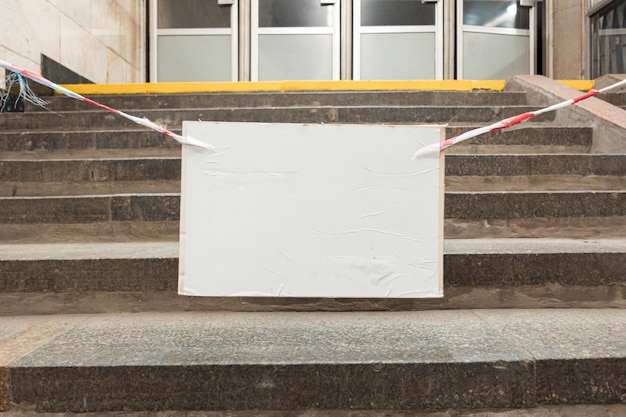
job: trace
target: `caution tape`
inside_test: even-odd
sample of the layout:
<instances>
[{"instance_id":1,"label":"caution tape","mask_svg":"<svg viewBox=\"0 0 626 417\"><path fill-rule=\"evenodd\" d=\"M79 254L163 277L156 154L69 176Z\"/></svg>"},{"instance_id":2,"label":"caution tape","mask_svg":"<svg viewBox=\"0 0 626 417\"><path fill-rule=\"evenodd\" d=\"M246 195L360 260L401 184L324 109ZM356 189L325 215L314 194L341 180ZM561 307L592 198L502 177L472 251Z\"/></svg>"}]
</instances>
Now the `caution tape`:
<instances>
[{"instance_id":1,"label":"caution tape","mask_svg":"<svg viewBox=\"0 0 626 417\"><path fill-rule=\"evenodd\" d=\"M134 122L142 126L149 128L158 132L185 145L192 145L215 151L214 147L190 137L177 134L154 122L146 118L137 117L97 102L74 92L43 77L37 74L4 61L0 59L0 66L16 74L20 77L24 77L72 98L98 107L105 110L118 115ZM21 88L24 89L25 83L20 82ZM23 94L22 90L19 94Z\"/></svg>"},{"instance_id":2,"label":"caution tape","mask_svg":"<svg viewBox=\"0 0 626 417\"><path fill-rule=\"evenodd\" d=\"M527 121L541 114L557 110L577 103L586 99L626 84L626 79L598 90L592 89L585 93L572 99L567 100L535 111L528 112L505 119L484 127L474 129L444 141L439 144L435 144L427 146L419 150L414 154L413 159L420 157L436 155L448 148L459 143L486 133L506 129Z\"/></svg>"}]
</instances>

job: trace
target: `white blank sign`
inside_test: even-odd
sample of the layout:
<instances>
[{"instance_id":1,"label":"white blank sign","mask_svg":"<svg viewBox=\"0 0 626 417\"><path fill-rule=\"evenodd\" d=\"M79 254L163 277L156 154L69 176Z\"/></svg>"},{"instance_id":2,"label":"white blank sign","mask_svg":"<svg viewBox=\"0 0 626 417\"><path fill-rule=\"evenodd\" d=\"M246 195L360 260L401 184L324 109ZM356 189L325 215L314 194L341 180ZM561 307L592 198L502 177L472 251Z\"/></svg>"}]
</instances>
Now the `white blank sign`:
<instances>
[{"instance_id":1,"label":"white blank sign","mask_svg":"<svg viewBox=\"0 0 626 417\"><path fill-rule=\"evenodd\" d=\"M442 140L443 128L434 126L322 125L201 122L184 122L184 134L215 146L216 152L190 146L183 146L179 290L180 294L198 296L417 298L442 296L443 234L443 156L411 158L418 149Z\"/></svg>"}]
</instances>

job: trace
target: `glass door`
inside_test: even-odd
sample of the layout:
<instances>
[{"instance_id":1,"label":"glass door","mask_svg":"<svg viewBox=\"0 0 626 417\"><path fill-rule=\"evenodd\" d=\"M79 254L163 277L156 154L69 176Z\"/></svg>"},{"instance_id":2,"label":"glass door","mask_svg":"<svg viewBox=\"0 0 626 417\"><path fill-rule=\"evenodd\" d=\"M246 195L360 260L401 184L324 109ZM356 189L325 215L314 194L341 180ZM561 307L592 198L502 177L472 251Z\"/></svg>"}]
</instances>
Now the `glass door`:
<instances>
[{"instance_id":1,"label":"glass door","mask_svg":"<svg viewBox=\"0 0 626 417\"><path fill-rule=\"evenodd\" d=\"M504 79L517 74L534 74L535 60L535 6L535 0L463 0L458 3L457 12L457 21L461 23L461 27L458 31L457 74L457 79Z\"/></svg>"},{"instance_id":2,"label":"glass door","mask_svg":"<svg viewBox=\"0 0 626 417\"><path fill-rule=\"evenodd\" d=\"M161 82L236 81L238 77L237 0L152 0L150 4L151 40L151 80Z\"/></svg>"},{"instance_id":3,"label":"glass door","mask_svg":"<svg viewBox=\"0 0 626 417\"><path fill-rule=\"evenodd\" d=\"M592 78L597 78L606 74L622 74L626 72L626 3L622 2L615 2L602 9L598 12L593 14L590 19L591 45L591 74Z\"/></svg>"},{"instance_id":4,"label":"glass door","mask_svg":"<svg viewBox=\"0 0 626 417\"><path fill-rule=\"evenodd\" d=\"M353 79L358 80L399 80L422 79L443 79L443 1L431 0L354 0L353 10L354 22L353 53Z\"/></svg>"},{"instance_id":5,"label":"glass door","mask_svg":"<svg viewBox=\"0 0 626 417\"><path fill-rule=\"evenodd\" d=\"M251 15L251 81L286 80L338 80L340 75L340 16L339 0L252 0Z\"/></svg>"}]
</instances>

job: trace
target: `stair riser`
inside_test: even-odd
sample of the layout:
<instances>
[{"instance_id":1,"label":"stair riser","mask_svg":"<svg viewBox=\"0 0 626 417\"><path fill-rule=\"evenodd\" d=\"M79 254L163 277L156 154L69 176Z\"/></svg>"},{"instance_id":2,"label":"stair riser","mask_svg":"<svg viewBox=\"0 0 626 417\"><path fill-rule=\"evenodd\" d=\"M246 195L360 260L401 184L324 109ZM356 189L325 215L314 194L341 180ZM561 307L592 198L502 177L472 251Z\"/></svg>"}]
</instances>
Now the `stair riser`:
<instances>
[{"instance_id":1,"label":"stair riser","mask_svg":"<svg viewBox=\"0 0 626 417\"><path fill-rule=\"evenodd\" d=\"M70 131L62 132L32 132L12 133L0 132L0 151L12 152L27 151L51 151L69 149L88 149L161 148L181 148L178 143L155 132L147 130L141 131L128 131L74 132ZM592 128L565 128L539 127L534 124L531 128L502 132L492 132L458 145L454 149L460 149L470 144L475 145L520 145L576 147L590 149L592 144ZM446 137L458 136L472 128L455 126L446 128ZM175 133L180 133L180 129L174 129Z\"/></svg>"},{"instance_id":2,"label":"stair riser","mask_svg":"<svg viewBox=\"0 0 626 417\"><path fill-rule=\"evenodd\" d=\"M96 196L71 198L21 199L8 198L0 199L0 223L80 223L118 221L166 221L179 219L180 199L178 195L149 195L147 196Z\"/></svg>"},{"instance_id":3,"label":"stair riser","mask_svg":"<svg viewBox=\"0 0 626 417\"><path fill-rule=\"evenodd\" d=\"M518 107L442 107L438 108L426 107L321 107L295 108L259 108L251 109L237 108L206 110L147 110L132 115L139 117L144 117L169 128L179 128L185 120L279 123L448 123L454 122L477 123L490 123L535 109L521 106ZM135 123L120 116L106 112L69 112L67 113L16 113L0 118L0 129L12 130L29 129L46 129L50 130L73 129L138 127ZM549 121L554 119L554 114L547 113L532 120L537 121Z\"/></svg>"},{"instance_id":4,"label":"stair riser","mask_svg":"<svg viewBox=\"0 0 626 417\"><path fill-rule=\"evenodd\" d=\"M626 154L622 155L532 155L447 155L445 164L446 175L453 176L516 176L539 175L564 175L587 176L592 175L615 176L626 176Z\"/></svg>"},{"instance_id":5,"label":"stair riser","mask_svg":"<svg viewBox=\"0 0 626 417\"><path fill-rule=\"evenodd\" d=\"M0 316L64 314L90 314L113 313L205 311L268 312L307 311L410 311L433 310L484 309L588 308L626 308L626 290L623 286L609 285L566 286L548 284L543 285L508 287L446 287L444 299L360 299L354 300L340 299L287 299L248 298L182 297L172 291L108 292L83 291L20 293L0 293Z\"/></svg>"},{"instance_id":6,"label":"stair riser","mask_svg":"<svg viewBox=\"0 0 626 417\"><path fill-rule=\"evenodd\" d=\"M12 181L21 182L81 182L126 181L171 180L180 180L180 158L159 158L157 159L105 160L41 161L0 161L0 181L8 182Z\"/></svg>"},{"instance_id":7,"label":"stair riser","mask_svg":"<svg viewBox=\"0 0 626 417\"><path fill-rule=\"evenodd\" d=\"M608 192L548 193L535 192L525 193L481 193L477 194L453 193L446 193L445 202L445 217L460 219L486 219L557 218L626 216L626 192Z\"/></svg>"},{"instance_id":8,"label":"stair riser","mask_svg":"<svg viewBox=\"0 0 626 417\"><path fill-rule=\"evenodd\" d=\"M74 182L91 181L96 182L115 181L172 180L180 180L180 159L176 158L136 159L84 160L18 160L0 161L0 181L9 182ZM445 166L446 176L512 176L559 175L588 176L592 175L611 176L626 176L626 155L483 155L479 156L457 155L447 155Z\"/></svg>"},{"instance_id":9,"label":"stair riser","mask_svg":"<svg viewBox=\"0 0 626 417\"><path fill-rule=\"evenodd\" d=\"M446 289L461 288L486 288L513 289L521 287L566 286L596 287L603 286L614 286L626 292L626 251L622 253L550 253L526 254L444 254L444 272ZM178 258L141 258L137 259L78 259L74 260L0 261L0 293L96 292L175 292L178 287ZM276 301L276 306L283 303Z\"/></svg>"},{"instance_id":10,"label":"stair riser","mask_svg":"<svg viewBox=\"0 0 626 417\"><path fill-rule=\"evenodd\" d=\"M524 93L480 92L428 91L377 91L363 92L309 92L303 93L293 92L271 93L231 93L130 95L89 96L90 99L117 109L160 109L246 107L286 107L309 106L404 106L413 105L436 106L499 106L522 105L527 101ZM45 98L48 104L45 108L54 111L92 110L94 106L67 97L55 96ZM25 111L46 111L43 108L26 103Z\"/></svg>"},{"instance_id":11,"label":"stair riser","mask_svg":"<svg viewBox=\"0 0 626 417\"><path fill-rule=\"evenodd\" d=\"M11 152L34 151L40 151L100 149L153 148L181 148L179 143L151 130L142 131L115 131L73 132L69 131L59 132L37 132L7 133L0 133L0 151Z\"/></svg>"},{"instance_id":12,"label":"stair riser","mask_svg":"<svg viewBox=\"0 0 626 417\"><path fill-rule=\"evenodd\" d=\"M597 96L597 98L601 99L610 103L616 106L626 106L626 94L622 93L605 93Z\"/></svg>"},{"instance_id":13,"label":"stair riser","mask_svg":"<svg viewBox=\"0 0 626 417\"><path fill-rule=\"evenodd\" d=\"M66 198L14 198L8 197L0 198L0 223L9 224L114 222L127 221L167 221L179 219L180 199L178 195L135 195L101 196ZM493 219L606 217L626 215L626 192L526 193L446 193L445 219Z\"/></svg>"},{"instance_id":14,"label":"stair riser","mask_svg":"<svg viewBox=\"0 0 626 417\"><path fill-rule=\"evenodd\" d=\"M75 412L117 410L274 410L321 409L420 409L529 407L534 405L533 363L529 361L508 362L498 369L492 363L442 364L403 364L307 365L162 366L56 368L11 368L12 398L14 402L37 403L39 411L60 412Z\"/></svg>"}]
</instances>

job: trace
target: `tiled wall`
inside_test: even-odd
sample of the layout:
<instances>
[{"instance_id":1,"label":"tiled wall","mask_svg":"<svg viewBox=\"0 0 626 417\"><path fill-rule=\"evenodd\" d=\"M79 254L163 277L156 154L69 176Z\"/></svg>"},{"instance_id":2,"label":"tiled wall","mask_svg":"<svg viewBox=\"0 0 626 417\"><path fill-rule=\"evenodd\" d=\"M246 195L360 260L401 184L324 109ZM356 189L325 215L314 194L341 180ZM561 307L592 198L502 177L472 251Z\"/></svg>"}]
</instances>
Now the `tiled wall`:
<instances>
[{"instance_id":1,"label":"tiled wall","mask_svg":"<svg viewBox=\"0 0 626 417\"><path fill-rule=\"evenodd\" d=\"M146 0L0 0L0 58L40 74L42 53L93 82L106 83L145 82L145 20Z\"/></svg>"}]
</instances>

